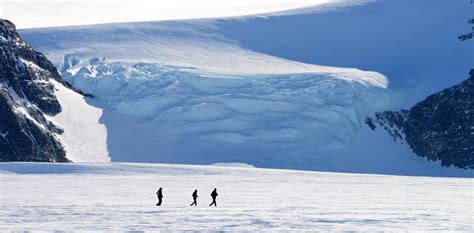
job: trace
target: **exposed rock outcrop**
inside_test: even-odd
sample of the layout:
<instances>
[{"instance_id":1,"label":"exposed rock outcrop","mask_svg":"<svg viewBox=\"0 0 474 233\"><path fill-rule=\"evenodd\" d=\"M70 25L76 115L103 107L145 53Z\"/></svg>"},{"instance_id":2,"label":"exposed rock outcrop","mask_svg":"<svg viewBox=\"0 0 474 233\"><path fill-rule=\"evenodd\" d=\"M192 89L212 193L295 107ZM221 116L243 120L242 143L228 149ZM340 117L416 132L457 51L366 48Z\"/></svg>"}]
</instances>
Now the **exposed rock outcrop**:
<instances>
[{"instance_id":1,"label":"exposed rock outcrop","mask_svg":"<svg viewBox=\"0 0 474 233\"><path fill-rule=\"evenodd\" d=\"M424 157L432 161L440 160L443 166L454 166L462 168L474 169L474 70L470 70L470 78L457 85L432 95L417 104L408 110L396 111L389 111L376 113L374 117L367 118L366 122L373 130L379 125L389 132L395 141L407 143L417 155Z\"/></svg>"}]
</instances>

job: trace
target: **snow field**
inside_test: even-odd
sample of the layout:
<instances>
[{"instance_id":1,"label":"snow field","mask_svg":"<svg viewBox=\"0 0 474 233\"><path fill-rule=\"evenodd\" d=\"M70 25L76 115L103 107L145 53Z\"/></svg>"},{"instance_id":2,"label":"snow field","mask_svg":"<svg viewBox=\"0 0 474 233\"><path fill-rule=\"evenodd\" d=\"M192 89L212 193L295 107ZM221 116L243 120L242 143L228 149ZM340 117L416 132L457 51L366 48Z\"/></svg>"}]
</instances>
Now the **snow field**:
<instances>
[{"instance_id":1,"label":"snow field","mask_svg":"<svg viewBox=\"0 0 474 233\"><path fill-rule=\"evenodd\" d=\"M359 230L366 231L472 231L472 201L473 179L391 176L311 172L206 166L148 164L58 164L0 163L0 225L3 230L77 230L81 231L112 230L120 231L147 230L190 230L194 231L211 230L246 231L302 230L321 231ZM155 193L159 186L163 186L164 198L163 206L157 208ZM215 186L219 192L217 208L206 206L211 202L210 193ZM192 192L195 188L199 190L198 207L190 207Z\"/></svg>"}]
</instances>

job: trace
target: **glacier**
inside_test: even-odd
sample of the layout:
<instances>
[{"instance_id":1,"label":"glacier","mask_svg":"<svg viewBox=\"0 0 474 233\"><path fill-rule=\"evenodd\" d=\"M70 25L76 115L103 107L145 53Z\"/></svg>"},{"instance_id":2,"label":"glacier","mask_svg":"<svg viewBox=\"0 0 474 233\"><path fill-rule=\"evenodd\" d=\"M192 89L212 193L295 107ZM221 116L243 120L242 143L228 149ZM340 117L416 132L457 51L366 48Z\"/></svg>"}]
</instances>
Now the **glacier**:
<instances>
[{"instance_id":1,"label":"glacier","mask_svg":"<svg viewBox=\"0 0 474 233\"><path fill-rule=\"evenodd\" d=\"M303 156L314 159L321 155L326 155L342 149L349 143L363 123L362 118L371 111L384 108L390 96L386 87L386 79L380 74L349 69L334 69L341 73L304 73L263 75L225 75L185 71L178 68L147 63L126 64L122 62L109 62L104 59L93 58L83 63L76 57L77 64L73 66L68 63L63 64L63 78L71 82L74 86L91 94L101 101L115 114L123 115L140 121L143 128L154 129L147 141L156 148L151 155L149 150L141 153L132 151L125 152L126 156L136 156L144 159L154 155L161 162L177 161L199 163L243 161L258 166L268 166L272 160L274 166L303 166L307 163L294 159ZM122 153L127 150L122 142L121 149ZM171 160L162 160L164 155L169 156ZM115 154L115 159L120 159L122 155Z\"/></svg>"},{"instance_id":2,"label":"glacier","mask_svg":"<svg viewBox=\"0 0 474 233\"><path fill-rule=\"evenodd\" d=\"M461 30L470 14L462 2L444 1L437 5L421 0L400 2L380 0L338 5L330 9L313 8L277 16L251 16L236 18L124 23L20 30L21 35L34 47L45 54L58 68L63 78L79 89L96 97L95 101L85 100L91 105L104 110L98 122L107 128L104 141L112 161L184 163L202 164L239 162L261 167L268 167L365 172L414 174L421 169L427 175L449 170L425 161L417 161L415 166L404 169L414 154L404 145L398 145L388 140L379 140L379 135L367 135L363 119L375 111L401 108L445 85L456 82L456 73L464 73L463 67L471 65L466 47L456 41L455 30ZM425 18L415 28L406 23L419 18L414 12L424 9ZM443 55L448 53L450 61L441 66ZM383 152L380 158L373 158L372 151ZM443 79L449 73L445 70L452 70L453 78ZM460 14L454 15L452 10L459 10ZM365 147L378 148L371 151ZM370 141L384 142L379 144Z\"/></svg>"},{"instance_id":3,"label":"glacier","mask_svg":"<svg viewBox=\"0 0 474 233\"><path fill-rule=\"evenodd\" d=\"M113 161L180 162L188 163L243 162L259 166L279 166L315 169L315 163L307 163L308 159L324 161L333 153L342 150L353 139L368 113L385 108L390 98L387 78L379 73L349 68L326 67L296 62L242 49L236 42L227 40L219 35L211 23L194 22L152 22L97 26L97 30L85 30L80 27L66 28L64 36L68 36L67 54L46 52L59 68L63 78L79 89L96 97L108 113L104 113L104 123L109 130L108 147ZM48 29L40 29L40 35L58 35ZM118 38L124 39L112 44L104 43ZM138 133L141 143L133 145ZM94 48L89 41L94 41Z\"/></svg>"}]
</instances>

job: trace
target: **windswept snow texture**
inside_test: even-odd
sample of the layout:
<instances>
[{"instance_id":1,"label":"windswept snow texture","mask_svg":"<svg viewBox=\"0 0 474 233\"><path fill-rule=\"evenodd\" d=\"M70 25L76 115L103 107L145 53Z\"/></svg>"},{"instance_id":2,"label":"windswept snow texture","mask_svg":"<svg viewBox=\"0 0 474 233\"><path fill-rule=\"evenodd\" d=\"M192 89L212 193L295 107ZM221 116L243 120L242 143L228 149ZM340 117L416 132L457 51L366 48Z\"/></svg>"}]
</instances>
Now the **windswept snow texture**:
<instances>
[{"instance_id":1,"label":"windswept snow texture","mask_svg":"<svg viewBox=\"0 0 474 233\"><path fill-rule=\"evenodd\" d=\"M330 10L309 9L302 14L266 17L131 23L21 30L23 37L55 62L64 78L78 88L97 97L97 106L104 109L101 121L107 128L107 148L113 161L158 162L207 164L221 162L240 162L262 167L332 170L352 170L355 157L370 159L357 165L357 172L364 172L377 165L381 172L397 173L398 168L403 168L405 159L415 155L408 150L396 150L397 143L374 145L389 151L407 151L394 164L371 158L378 155L368 154L367 150L348 150L362 147L351 147L361 134L364 117L375 111L401 108L449 84L457 82L472 65L470 44L457 42L456 36L468 27L466 21L470 16L469 5L461 1L429 1L425 0L403 1L380 0L376 1L361 1L359 6L339 6ZM342 169L337 162L339 153L349 154Z\"/></svg>"},{"instance_id":2,"label":"windswept snow texture","mask_svg":"<svg viewBox=\"0 0 474 233\"><path fill-rule=\"evenodd\" d=\"M390 176L291 171L248 168L231 168L227 167L144 164L52 164L0 163L0 225L3 231L158 231L162 230L179 231L347 231L439 231L444 232L453 231L472 232L472 195L473 179ZM207 206L211 202L210 193L214 187L218 190L217 207ZM155 191L163 186L163 205L157 208ZM198 207L190 207L193 189L199 190Z\"/></svg>"}]
</instances>

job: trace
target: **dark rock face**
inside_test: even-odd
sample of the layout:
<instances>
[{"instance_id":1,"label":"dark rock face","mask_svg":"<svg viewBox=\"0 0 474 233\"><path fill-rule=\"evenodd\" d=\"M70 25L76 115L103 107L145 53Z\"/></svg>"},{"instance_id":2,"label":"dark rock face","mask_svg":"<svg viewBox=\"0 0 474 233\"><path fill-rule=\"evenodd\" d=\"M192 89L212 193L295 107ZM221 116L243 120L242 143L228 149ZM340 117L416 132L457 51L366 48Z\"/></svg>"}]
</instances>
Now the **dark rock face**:
<instances>
[{"instance_id":1,"label":"dark rock face","mask_svg":"<svg viewBox=\"0 0 474 233\"><path fill-rule=\"evenodd\" d=\"M54 133L61 133L61 129L46 119L45 115L53 116L61 112L61 106L54 93L54 87L49 79L53 79L68 86L61 78L56 69L44 55L35 51L23 41L16 31L14 26L10 21L0 19L0 52L1 56L0 63L0 161L28 161L67 162L66 152Z\"/></svg>"},{"instance_id":2,"label":"dark rock face","mask_svg":"<svg viewBox=\"0 0 474 233\"><path fill-rule=\"evenodd\" d=\"M433 161L440 160L443 166L455 166L461 168L474 169L474 70L471 70L469 78L463 82L457 85L430 96L417 104L408 111L404 110L398 112L388 111L375 114L375 117L366 119L366 123L374 130L376 123L388 131L395 141L404 142L408 143L414 152L418 155Z\"/></svg>"}]
</instances>

